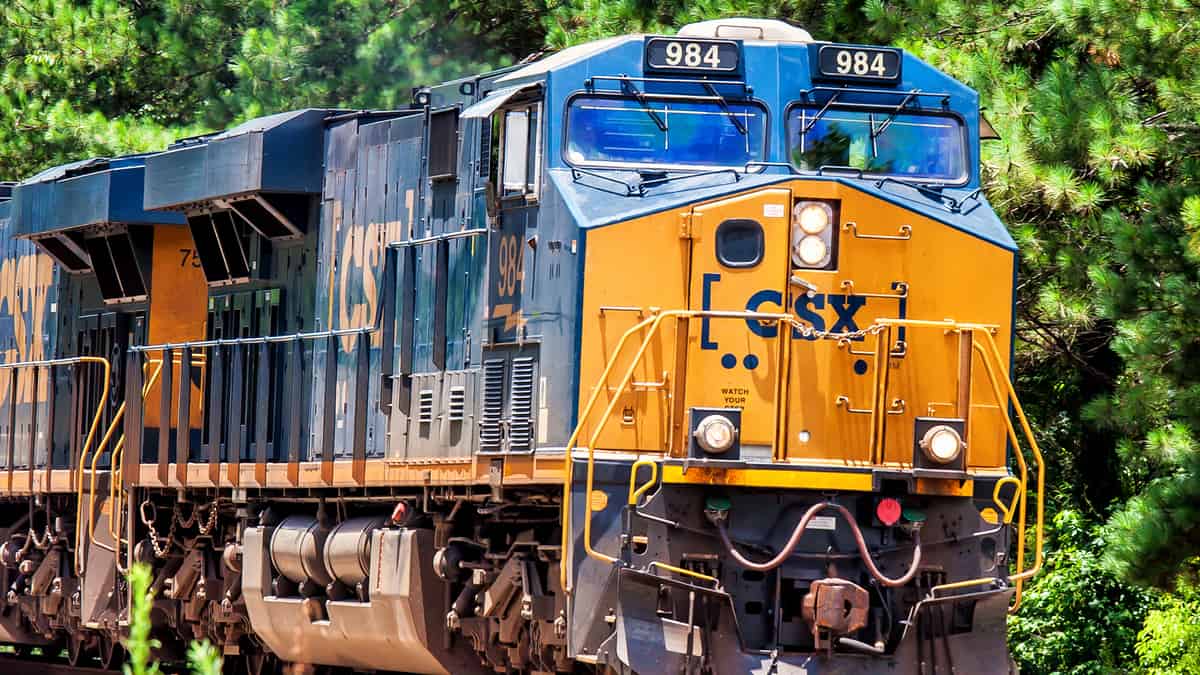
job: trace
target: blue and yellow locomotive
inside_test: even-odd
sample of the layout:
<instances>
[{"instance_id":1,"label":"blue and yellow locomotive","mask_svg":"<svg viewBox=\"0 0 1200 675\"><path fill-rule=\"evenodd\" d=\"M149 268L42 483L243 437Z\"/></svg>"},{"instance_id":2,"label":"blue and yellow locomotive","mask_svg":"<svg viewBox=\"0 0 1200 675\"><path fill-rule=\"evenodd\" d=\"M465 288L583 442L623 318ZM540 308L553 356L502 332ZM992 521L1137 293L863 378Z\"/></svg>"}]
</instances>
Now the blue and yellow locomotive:
<instances>
[{"instance_id":1,"label":"blue and yellow locomotive","mask_svg":"<svg viewBox=\"0 0 1200 675\"><path fill-rule=\"evenodd\" d=\"M398 672L837 673L1009 672L1004 622L1041 562L1042 461L1008 376L1014 319L1016 245L979 190L980 117L977 94L902 50L814 41L807 32L774 20L730 19L687 25L675 36L621 36L569 48L531 63L417 90L399 111L312 109L276 114L144 155L76 161L3 188L0 211L0 439L3 455L0 642L116 664L128 618L127 569L140 562L153 570L153 623L163 660L180 659L188 639L208 638L250 673L272 672L285 663Z\"/></svg>"}]
</instances>

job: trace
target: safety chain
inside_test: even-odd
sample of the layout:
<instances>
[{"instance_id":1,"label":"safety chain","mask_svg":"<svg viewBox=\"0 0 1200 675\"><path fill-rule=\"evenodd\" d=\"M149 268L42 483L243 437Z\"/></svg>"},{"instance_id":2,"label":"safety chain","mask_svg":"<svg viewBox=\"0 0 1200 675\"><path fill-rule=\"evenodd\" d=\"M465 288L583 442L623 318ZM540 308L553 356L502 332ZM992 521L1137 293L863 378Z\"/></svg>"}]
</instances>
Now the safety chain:
<instances>
[{"instance_id":1,"label":"safety chain","mask_svg":"<svg viewBox=\"0 0 1200 675\"><path fill-rule=\"evenodd\" d=\"M201 535L209 535L216 526L219 509L219 496L208 506L208 513L207 524L201 522L198 526L198 530Z\"/></svg>"},{"instance_id":2,"label":"safety chain","mask_svg":"<svg viewBox=\"0 0 1200 675\"><path fill-rule=\"evenodd\" d=\"M180 511L176 506L175 513L175 517L180 527L186 529L192 527L196 522L197 511L198 507L193 504L188 517L189 518L184 519L179 515Z\"/></svg>"},{"instance_id":3,"label":"safety chain","mask_svg":"<svg viewBox=\"0 0 1200 675\"><path fill-rule=\"evenodd\" d=\"M166 546L160 546L157 531L154 524L157 514L155 505L147 498L140 506L139 511L142 522L148 529L150 542L157 558L165 558L170 548L170 544L173 540L176 528L178 506L177 504L171 518L171 523L165 540ZM148 505L151 511L145 510Z\"/></svg>"},{"instance_id":4,"label":"safety chain","mask_svg":"<svg viewBox=\"0 0 1200 675\"><path fill-rule=\"evenodd\" d=\"M856 340L863 339L868 336L878 335L888 328L888 325L877 323L855 331L843 332L836 332L816 329L809 325L793 321L787 321L803 338L809 339Z\"/></svg>"},{"instance_id":5,"label":"safety chain","mask_svg":"<svg viewBox=\"0 0 1200 675\"><path fill-rule=\"evenodd\" d=\"M28 537L35 547L41 550L48 548L52 540L54 534L49 523L46 523L45 529L43 538L39 540L37 536L34 528L30 527Z\"/></svg>"}]
</instances>

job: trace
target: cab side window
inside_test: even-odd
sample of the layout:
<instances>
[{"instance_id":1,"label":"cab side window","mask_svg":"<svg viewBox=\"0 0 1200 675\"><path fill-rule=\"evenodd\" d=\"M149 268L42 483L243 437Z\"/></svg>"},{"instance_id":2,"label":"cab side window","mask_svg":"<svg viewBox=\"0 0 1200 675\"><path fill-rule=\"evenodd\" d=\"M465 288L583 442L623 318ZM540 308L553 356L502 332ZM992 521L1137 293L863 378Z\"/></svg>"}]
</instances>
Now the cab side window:
<instances>
[{"instance_id":1,"label":"cab side window","mask_svg":"<svg viewBox=\"0 0 1200 675\"><path fill-rule=\"evenodd\" d=\"M540 116L541 103L531 104L508 109L503 112L500 125L500 154L501 164L500 177L501 197L506 198L524 196L528 200L536 199L540 179L541 149Z\"/></svg>"}]
</instances>

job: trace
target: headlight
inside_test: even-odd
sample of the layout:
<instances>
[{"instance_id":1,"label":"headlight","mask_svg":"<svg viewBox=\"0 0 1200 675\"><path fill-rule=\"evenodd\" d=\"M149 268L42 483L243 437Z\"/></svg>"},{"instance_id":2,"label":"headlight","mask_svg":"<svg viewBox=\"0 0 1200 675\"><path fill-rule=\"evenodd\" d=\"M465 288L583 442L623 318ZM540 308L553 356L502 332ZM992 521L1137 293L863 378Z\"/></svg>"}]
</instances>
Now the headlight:
<instances>
[{"instance_id":1,"label":"headlight","mask_svg":"<svg viewBox=\"0 0 1200 675\"><path fill-rule=\"evenodd\" d=\"M798 263L807 266L819 266L828 259L828 247L824 241L819 237L814 235L804 235L794 249L794 258L798 259Z\"/></svg>"},{"instance_id":2,"label":"headlight","mask_svg":"<svg viewBox=\"0 0 1200 675\"><path fill-rule=\"evenodd\" d=\"M812 235L819 234L828 228L832 221L832 210L828 204L813 202L798 202L793 211L793 220L803 232Z\"/></svg>"},{"instance_id":3,"label":"headlight","mask_svg":"<svg viewBox=\"0 0 1200 675\"><path fill-rule=\"evenodd\" d=\"M831 265L835 238L837 231L833 204L822 201L796 201L792 211L791 248L791 259L794 267L807 268L825 268Z\"/></svg>"},{"instance_id":4,"label":"headlight","mask_svg":"<svg viewBox=\"0 0 1200 675\"><path fill-rule=\"evenodd\" d=\"M962 451L964 443L962 437L954 428L944 425L938 425L928 429L922 438L919 444L922 449L931 460L940 464L948 464L954 461Z\"/></svg>"},{"instance_id":5,"label":"headlight","mask_svg":"<svg viewBox=\"0 0 1200 675\"><path fill-rule=\"evenodd\" d=\"M704 417L699 423L693 433L698 445L706 452L712 454L721 454L729 450L734 444L737 432L732 422L724 416L714 414Z\"/></svg>"}]
</instances>

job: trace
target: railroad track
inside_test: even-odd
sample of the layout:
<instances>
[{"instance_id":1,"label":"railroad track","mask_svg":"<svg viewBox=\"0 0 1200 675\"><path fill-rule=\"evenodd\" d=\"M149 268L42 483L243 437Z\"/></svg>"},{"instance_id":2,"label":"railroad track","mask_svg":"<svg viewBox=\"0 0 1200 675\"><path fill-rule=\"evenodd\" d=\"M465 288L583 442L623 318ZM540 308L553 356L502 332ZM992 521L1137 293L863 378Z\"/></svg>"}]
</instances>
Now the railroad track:
<instances>
[{"instance_id":1,"label":"railroad track","mask_svg":"<svg viewBox=\"0 0 1200 675\"><path fill-rule=\"evenodd\" d=\"M0 673L7 675L76 675L99 674L112 675L118 671L110 671L96 667L78 666L80 667L71 666L64 661L36 656L21 658L10 655L0 655Z\"/></svg>"}]
</instances>

